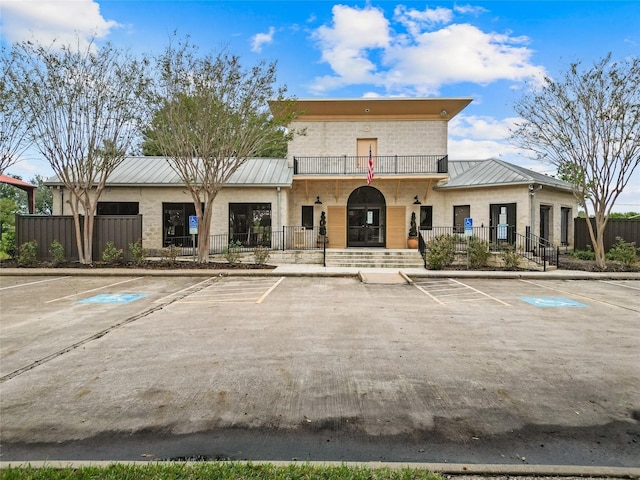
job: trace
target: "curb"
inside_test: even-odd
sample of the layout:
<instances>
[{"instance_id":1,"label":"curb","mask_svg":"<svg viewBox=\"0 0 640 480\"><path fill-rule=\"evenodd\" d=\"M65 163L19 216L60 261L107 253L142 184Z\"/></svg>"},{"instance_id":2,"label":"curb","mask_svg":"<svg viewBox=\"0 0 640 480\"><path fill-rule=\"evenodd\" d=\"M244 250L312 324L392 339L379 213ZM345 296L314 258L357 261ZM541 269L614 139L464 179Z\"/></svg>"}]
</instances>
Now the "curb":
<instances>
[{"instance_id":1,"label":"curb","mask_svg":"<svg viewBox=\"0 0 640 480\"><path fill-rule=\"evenodd\" d=\"M437 463L387 462L348 462L326 461L239 461L234 463L269 464L277 466L301 465L365 467L373 469L384 468L398 470L407 468L421 470L426 470L438 473L457 475L479 475L484 476L495 475L541 477L584 477L607 478L625 478L636 479L640 478L640 467L577 466L569 465L529 465L507 464L459 464ZM104 468L114 464L139 465L180 463L181 464L194 464L199 462L110 461L73 461L50 460L46 461L28 461L14 462L4 461L0 462L0 470L10 468L24 467L41 468L64 468L99 467Z\"/></svg>"},{"instance_id":2,"label":"curb","mask_svg":"<svg viewBox=\"0 0 640 480\"><path fill-rule=\"evenodd\" d=\"M0 276L101 276L105 277L128 276L155 276L162 277L173 276L196 277L231 276L325 277L360 277L362 272L388 273L397 272L405 278L455 278L500 279L577 280L640 280L640 272L595 272L554 270L547 272L530 272L447 270L398 269L335 267L326 267L304 264L277 265L275 269L178 269L172 270L105 268L88 269L74 268L0 268Z\"/></svg>"}]
</instances>

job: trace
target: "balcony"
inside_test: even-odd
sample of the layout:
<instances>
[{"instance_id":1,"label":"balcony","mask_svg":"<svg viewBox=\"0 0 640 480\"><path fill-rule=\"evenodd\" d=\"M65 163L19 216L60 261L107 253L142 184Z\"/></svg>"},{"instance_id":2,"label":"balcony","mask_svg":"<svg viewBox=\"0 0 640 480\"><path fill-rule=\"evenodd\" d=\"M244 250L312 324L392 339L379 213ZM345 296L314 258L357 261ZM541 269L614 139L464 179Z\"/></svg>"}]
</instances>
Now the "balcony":
<instances>
[{"instance_id":1,"label":"balcony","mask_svg":"<svg viewBox=\"0 0 640 480\"><path fill-rule=\"evenodd\" d=\"M448 173L448 156L436 155L398 155L394 156L373 156L374 170L376 176L393 175L410 175L443 174ZM294 175L324 176L367 175L369 156L327 156L325 157L294 157Z\"/></svg>"}]
</instances>

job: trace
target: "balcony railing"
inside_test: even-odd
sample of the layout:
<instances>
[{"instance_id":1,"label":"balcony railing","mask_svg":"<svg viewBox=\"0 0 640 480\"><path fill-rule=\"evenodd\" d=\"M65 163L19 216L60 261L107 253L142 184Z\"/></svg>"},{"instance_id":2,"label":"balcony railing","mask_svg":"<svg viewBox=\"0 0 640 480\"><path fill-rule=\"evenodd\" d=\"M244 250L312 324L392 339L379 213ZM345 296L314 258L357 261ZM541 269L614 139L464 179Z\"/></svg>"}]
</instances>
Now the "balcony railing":
<instances>
[{"instance_id":1,"label":"balcony railing","mask_svg":"<svg viewBox=\"0 0 640 480\"><path fill-rule=\"evenodd\" d=\"M448 157L440 155L397 155L395 156L372 156L375 175L422 174L448 174ZM326 157L294 157L294 175L367 175L369 156L328 156Z\"/></svg>"}]
</instances>

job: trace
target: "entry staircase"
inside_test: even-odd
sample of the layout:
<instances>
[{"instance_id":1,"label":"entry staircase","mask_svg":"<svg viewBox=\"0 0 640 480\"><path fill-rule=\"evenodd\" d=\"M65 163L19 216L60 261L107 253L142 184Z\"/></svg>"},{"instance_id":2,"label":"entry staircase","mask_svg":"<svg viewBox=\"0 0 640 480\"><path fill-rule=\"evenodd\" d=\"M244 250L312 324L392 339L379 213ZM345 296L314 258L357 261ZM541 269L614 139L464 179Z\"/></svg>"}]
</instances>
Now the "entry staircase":
<instances>
[{"instance_id":1,"label":"entry staircase","mask_svg":"<svg viewBox=\"0 0 640 480\"><path fill-rule=\"evenodd\" d=\"M420 252L416 249L396 249L374 248L354 248L350 249L326 249L326 267L382 268L424 268L424 263Z\"/></svg>"}]
</instances>

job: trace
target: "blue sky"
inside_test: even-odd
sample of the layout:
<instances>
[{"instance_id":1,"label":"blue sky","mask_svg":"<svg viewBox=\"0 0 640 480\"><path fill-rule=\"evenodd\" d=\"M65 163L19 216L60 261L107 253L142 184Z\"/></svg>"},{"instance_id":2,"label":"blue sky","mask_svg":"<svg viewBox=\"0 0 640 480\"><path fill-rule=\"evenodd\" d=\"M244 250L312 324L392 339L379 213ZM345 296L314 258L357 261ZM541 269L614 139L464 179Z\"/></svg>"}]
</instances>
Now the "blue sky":
<instances>
[{"instance_id":1,"label":"blue sky","mask_svg":"<svg viewBox=\"0 0 640 480\"><path fill-rule=\"evenodd\" d=\"M134 53L160 53L174 30L181 36L187 35L204 51L216 51L224 47L240 56L247 67L261 60L278 61L278 79L297 98L358 98L366 96L449 97L473 97L473 102L450 123L449 156L453 159L499 158L551 175L553 168L530 159L507 142L515 114L511 106L521 94L527 82L537 82L543 75L560 76L572 62L581 61L587 67L611 52L615 60L640 55L640 1L466 1L456 2L392 1L288 1L54 0L2 0L0 7L1 43L33 39L44 42L89 38L92 34ZM7 170L29 180L35 173L50 175L49 165L30 150L22 161ZM640 172L636 173L614 210L618 211L640 211Z\"/></svg>"}]
</instances>

